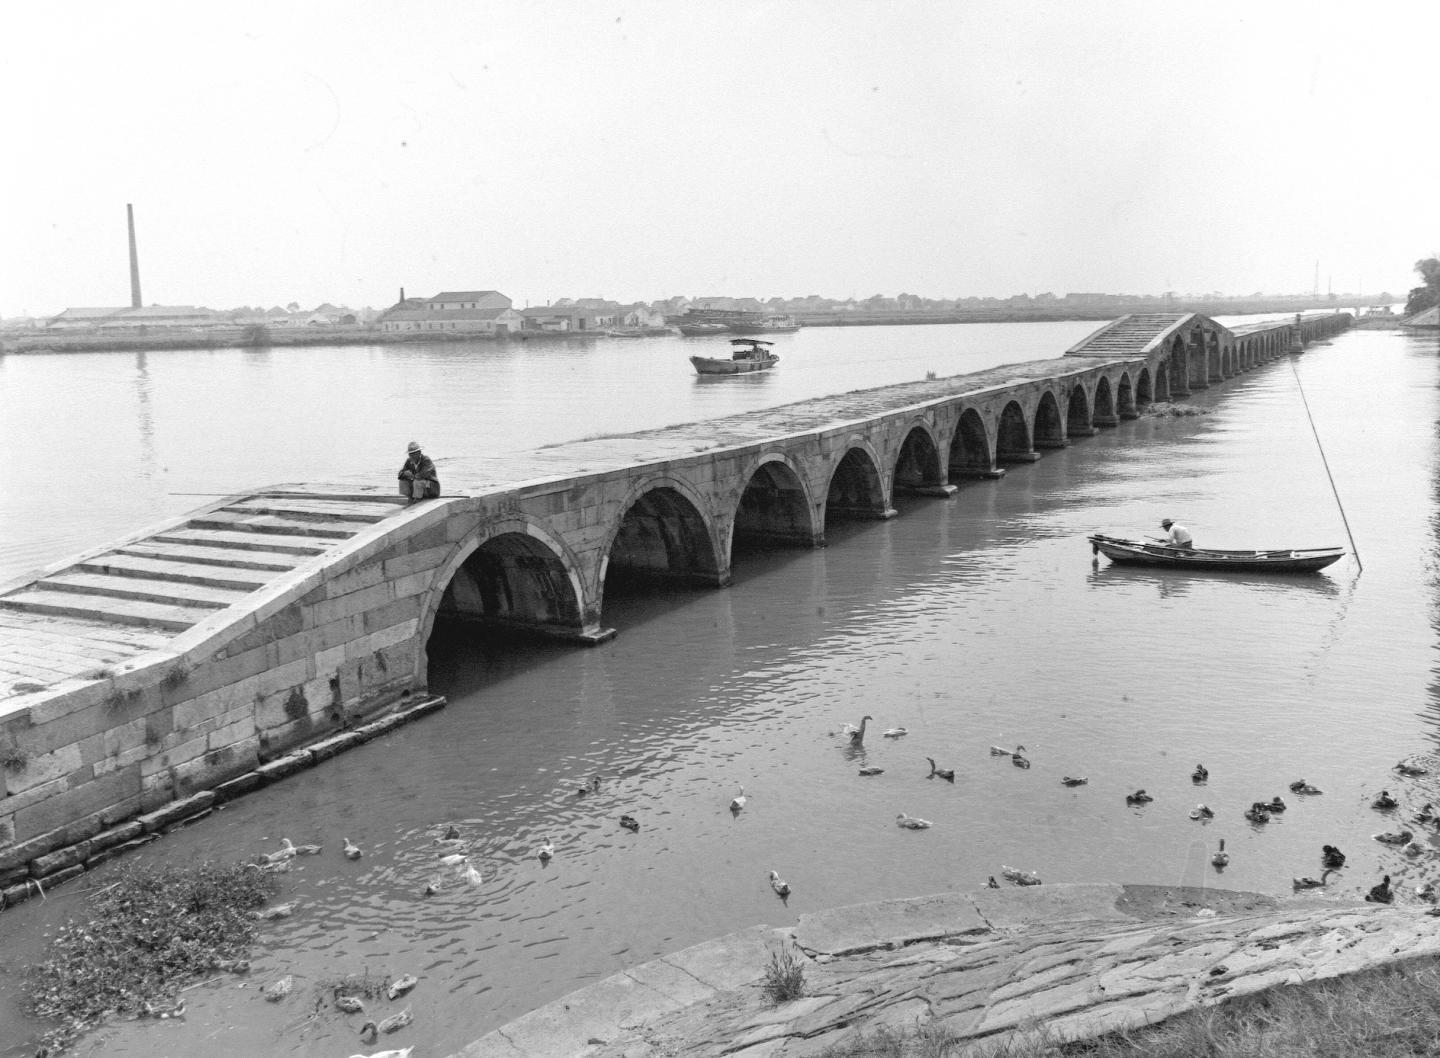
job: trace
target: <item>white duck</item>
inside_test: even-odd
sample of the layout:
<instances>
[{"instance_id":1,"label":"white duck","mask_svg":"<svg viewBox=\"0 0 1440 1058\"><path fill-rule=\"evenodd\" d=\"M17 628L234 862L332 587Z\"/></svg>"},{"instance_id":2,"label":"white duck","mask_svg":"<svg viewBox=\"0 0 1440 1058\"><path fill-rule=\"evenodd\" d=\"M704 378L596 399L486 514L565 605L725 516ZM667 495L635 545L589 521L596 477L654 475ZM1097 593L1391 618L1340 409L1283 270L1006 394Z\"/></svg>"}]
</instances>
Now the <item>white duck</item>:
<instances>
[{"instance_id":1,"label":"white duck","mask_svg":"<svg viewBox=\"0 0 1440 1058\"><path fill-rule=\"evenodd\" d=\"M1335 873L1333 869L1326 869L1319 879L1307 877L1292 878L1292 888L1297 891L1309 889L1324 888L1327 884L1328 875Z\"/></svg>"},{"instance_id":2,"label":"white duck","mask_svg":"<svg viewBox=\"0 0 1440 1058\"><path fill-rule=\"evenodd\" d=\"M863 743L864 738L868 721L874 718L867 714L863 716L858 727L847 722L842 729L842 733L848 736L852 745L858 745Z\"/></svg>"},{"instance_id":3,"label":"white duck","mask_svg":"<svg viewBox=\"0 0 1440 1058\"><path fill-rule=\"evenodd\" d=\"M772 889L781 897L788 897L792 891L789 883L780 878L777 871L771 870L769 873L769 879Z\"/></svg>"},{"instance_id":4,"label":"white duck","mask_svg":"<svg viewBox=\"0 0 1440 1058\"><path fill-rule=\"evenodd\" d=\"M343 838L343 849L344 855L347 859L354 860L361 858L362 853L361 849L347 838Z\"/></svg>"},{"instance_id":5,"label":"white duck","mask_svg":"<svg viewBox=\"0 0 1440 1058\"><path fill-rule=\"evenodd\" d=\"M411 1046L401 1049L390 1049L374 1053L370 1055L356 1054L349 1057L351 1058L411 1058L415 1047Z\"/></svg>"},{"instance_id":6,"label":"white duck","mask_svg":"<svg viewBox=\"0 0 1440 1058\"><path fill-rule=\"evenodd\" d=\"M897 739L908 735L908 730L903 727L897 727L889 729L882 733L882 737L893 739Z\"/></svg>"},{"instance_id":7,"label":"white duck","mask_svg":"<svg viewBox=\"0 0 1440 1058\"><path fill-rule=\"evenodd\" d=\"M922 818L916 817L912 817L902 812L896 816L897 825L903 828L915 830L928 828L932 826L932 822Z\"/></svg>"},{"instance_id":8,"label":"white duck","mask_svg":"<svg viewBox=\"0 0 1440 1058\"><path fill-rule=\"evenodd\" d=\"M747 803L747 798L745 794L743 784L739 788L739 794L731 800L729 807L732 812L738 812L744 809Z\"/></svg>"},{"instance_id":9,"label":"white duck","mask_svg":"<svg viewBox=\"0 0 1440 1058\"><path fill-rule=\"evenodd\" d=\"M554 845L548 837L544 841L538 848L536 854L538 859L542 862L547 862L554 856Z\"/></svg>"},{"instance_id":10,"label":"white duck","mask_svg":"<svg viewBox=\"0 0 1440 1058\"><path fill-rule=\"evenodd\" d=\"M311 844L296 846L287 838L282 838L282 844L291 856L302 855L316 855L320 854L322 850L322 846Z\"/></svg>"}]
</instances>

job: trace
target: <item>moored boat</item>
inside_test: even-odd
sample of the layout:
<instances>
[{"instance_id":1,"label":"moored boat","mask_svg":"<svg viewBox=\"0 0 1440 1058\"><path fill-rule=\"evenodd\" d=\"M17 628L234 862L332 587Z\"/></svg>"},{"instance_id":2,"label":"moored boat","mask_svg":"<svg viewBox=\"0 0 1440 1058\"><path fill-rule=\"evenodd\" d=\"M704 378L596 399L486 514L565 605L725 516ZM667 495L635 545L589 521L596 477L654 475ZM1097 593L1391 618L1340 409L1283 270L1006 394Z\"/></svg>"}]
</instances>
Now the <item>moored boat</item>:
<instances>
[{"instance_id":1,"label":"moored boat","mask_svg":"<svg viewBox=\"0 0 1440 1058\"><path fill-rule=\"evenodd\" d=\"M1088 537L1094 554L1104 554L1114 563L1174 569L1301 573L1315 572L1337 561L1346 553L1339 547L1300 549L1236 550L1199 549L1184 550L1152 541L1124 539L1095 534Z\"/></svg>"},{"instance_id":2,"label":"moored boat","mask_svg":"<svg viewBox=\"0 0 1440 1058\"><path fill-rule=\"evenodd\" d=\"M728 324L716 321L689 322L676 324L682 336L704 336L728 332L730 328Z\"/></svg>"},{"instance_id":3,"label":"moored boat","mask_svg":"<svg viewBox=\"0 0 1440 1058\"><path fill-rule=\"evenodd\" d=\"M771 343L751 338L731 339L732 353L729 359L694 356L688 358L698 373L704 375L724 375L753 372L771 368L780 358L768 349Z\"/></svg>"}]
</instances>

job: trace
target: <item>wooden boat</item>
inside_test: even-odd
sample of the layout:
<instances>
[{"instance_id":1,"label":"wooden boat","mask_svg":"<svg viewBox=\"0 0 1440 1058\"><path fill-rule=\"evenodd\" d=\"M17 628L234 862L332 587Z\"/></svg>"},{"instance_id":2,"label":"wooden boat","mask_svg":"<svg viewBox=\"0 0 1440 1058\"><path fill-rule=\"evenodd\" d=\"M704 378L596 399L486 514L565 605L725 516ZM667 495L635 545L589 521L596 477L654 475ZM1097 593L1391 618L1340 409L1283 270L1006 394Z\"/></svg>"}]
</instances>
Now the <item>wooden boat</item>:
<instances>
[{"instance_id":1,"label":"wooden boat","mask_svg":"<svg viewBox=\"0 0 1440 1058\"><path fill-rule=\"evenodd\" d=\"M732 355L727 359L693 356L689 358L698 373L704 375L725 375L758 371L772 368L780 358L768 349L773 343L751 338L731 339Z\"/></svg>"},{"instance_id":2,"label":"wooden boat","mask_svg":"<svg viewBox=\"0 0 1440 1058\"><path fill-rule=\"evenodd\" d=\"M1195 549L1187 551L1153 541L1124 539L1095 534L1088 537L1094 554L1104 553L1114 563L1174 569L1301 573L1315 572L1335 562L1345 554L1342 547L1306 549L1235 550Z\"/></svg>"},{"instance_id":3,"label":"wooden boat","mask_svg":"<svg viewBox=\"0 0 1440 1058\"><path fill-rule=\"evenodd\" d=\"M715 321L708 322L690 322L676 324L682 336L692 337L697 336L705 336L728 332L730 328L726 323Z\"/></svg>"}]
</instances>

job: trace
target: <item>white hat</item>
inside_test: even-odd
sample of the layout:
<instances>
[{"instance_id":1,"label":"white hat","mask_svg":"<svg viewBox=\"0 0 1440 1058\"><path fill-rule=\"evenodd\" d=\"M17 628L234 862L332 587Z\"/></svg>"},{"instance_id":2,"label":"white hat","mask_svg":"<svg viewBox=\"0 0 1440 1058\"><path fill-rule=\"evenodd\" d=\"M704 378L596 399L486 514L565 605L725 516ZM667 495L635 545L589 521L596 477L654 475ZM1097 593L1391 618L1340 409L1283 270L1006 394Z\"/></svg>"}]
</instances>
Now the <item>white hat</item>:
<instances>
[{"instance_id":1,"label":"white hat","mask_svg":"<svg viewBox=\"0 0 1440 1058\"><path fill-rule=\"evenodd\" d=\"M421 447L419 443L412 440L407 444L407 452L417 452L421 451Z\"/></svg>"}]
</instances>

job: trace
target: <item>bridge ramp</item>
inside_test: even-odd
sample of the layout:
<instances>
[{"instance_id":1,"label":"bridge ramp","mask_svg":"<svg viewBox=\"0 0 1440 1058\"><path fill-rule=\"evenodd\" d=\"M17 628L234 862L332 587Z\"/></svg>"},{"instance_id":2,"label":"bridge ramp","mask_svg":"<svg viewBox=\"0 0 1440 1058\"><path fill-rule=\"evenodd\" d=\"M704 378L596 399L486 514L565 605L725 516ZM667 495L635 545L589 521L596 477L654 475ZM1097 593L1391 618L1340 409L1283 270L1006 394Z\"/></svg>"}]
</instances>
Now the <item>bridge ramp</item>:
<instances>
[{"instance_id":1,"label":"bridge ramp","mask_svg":"<svg viewBox=\"0 0 1440 1058\"><path fill-rule=\"evenodd\" d=\"M331 553L358 533L405 510L402 496L276 490L238 495L172 523L0 589L0 699L95 671L161 648L178 634L244 600L306 563Z\"/></svg>"}]
</instances>

